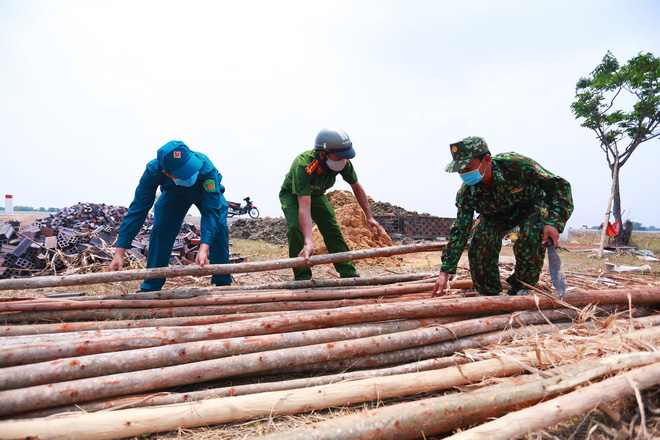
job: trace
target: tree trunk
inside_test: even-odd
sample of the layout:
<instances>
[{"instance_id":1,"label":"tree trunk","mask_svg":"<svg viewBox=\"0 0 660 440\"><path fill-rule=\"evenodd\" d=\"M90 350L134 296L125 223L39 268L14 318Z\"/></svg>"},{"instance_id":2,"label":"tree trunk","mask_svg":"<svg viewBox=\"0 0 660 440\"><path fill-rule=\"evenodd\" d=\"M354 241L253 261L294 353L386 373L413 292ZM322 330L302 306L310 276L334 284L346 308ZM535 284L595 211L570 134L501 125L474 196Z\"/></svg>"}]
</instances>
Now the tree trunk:
<instances>
[{"instance_id":1,"label":"tree trunk","mask_svg":"<svg viewBox=\"0 0 660 440\"><path fill-rule=\"evenodd\" d=\"M619 170L618 163L618 156L615 156L615 161L612 167L612 183L610 196L608 202L607 208L604 221L601 230L601 235L599 247L597 255L599 259L602 259L603 255L604 246L606 238L607 226L608 228L611 213L612 209L613 201L617 195L618 189L618 174Z\"/></svg>"},{"instance_id":2,"label":"tree trunk","mask_svg":"<svg viewBox=\"0 0 660 440\"><path fill-rule=\"evenodd\" d=\"M630 242L630 238L632 231L632 222L628 221L624 222L622 218L620 187L620 169L618 159L615 161L616 171L613 175L613 186L614 196L612 213L615 221L617 221L619 225L619 231L613 240L616 245L628 245Z\"/></svg>"}]
</instances>

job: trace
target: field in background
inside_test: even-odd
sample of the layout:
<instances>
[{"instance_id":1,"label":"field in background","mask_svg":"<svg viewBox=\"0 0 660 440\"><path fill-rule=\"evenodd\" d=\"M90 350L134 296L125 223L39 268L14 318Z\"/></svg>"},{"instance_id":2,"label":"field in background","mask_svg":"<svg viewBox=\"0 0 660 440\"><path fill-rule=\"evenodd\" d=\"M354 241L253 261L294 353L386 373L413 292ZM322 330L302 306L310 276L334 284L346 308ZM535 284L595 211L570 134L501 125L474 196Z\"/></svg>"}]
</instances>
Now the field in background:
<instances>
[{"instance_id":1,"label":"field in background","mask_svg":"<svg viewBox=\"0 0 660 440\"><path fill-rule=\"evenodd\" d=\"M560 254L565 270L583 270L601 272L606 272L605 262L610 262L622 266L639 266L647 264L651 265L653 273L660 274L660 263L648 263L639 259L634 254L623 252L607 255L602 261L595 258L589 258L590 252L571 252L560 249ZM258 261L269 260L288 257L286 246L276 245L262 241L231 239L231 246L230 251L248 257L248 261ZM441 251L419 255L415 254L401 256L406 262L406 271L439 271ZM660 232L654 231L634 231L631 246L652 251L656 256L660 257ZM588 244L598 244L600 240L600 230L570 229L567 241ZM24 213L8 216L0 213L0 221L17 220L21 222L21 227L27 226L36 220L47 217L49 213ZM501 253L501 261L513 263L513 246L503 246ZM186 217L187 222L199 225L200 217ZM467 252L459 265L467 268ZM360 272L367 271L362 266ZM369 276L376 274L369 271Z\"/></svg>"}]
</instances>

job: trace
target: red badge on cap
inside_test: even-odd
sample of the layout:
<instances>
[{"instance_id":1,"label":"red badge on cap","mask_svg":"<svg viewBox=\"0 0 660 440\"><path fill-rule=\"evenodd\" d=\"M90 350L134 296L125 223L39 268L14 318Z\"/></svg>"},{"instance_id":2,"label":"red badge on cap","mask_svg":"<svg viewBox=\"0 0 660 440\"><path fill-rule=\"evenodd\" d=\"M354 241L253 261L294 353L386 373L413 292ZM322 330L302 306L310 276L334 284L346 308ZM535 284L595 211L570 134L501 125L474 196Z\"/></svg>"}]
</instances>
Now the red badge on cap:
<instances>
[{"instance_id":1,"label":"red badge on cap","mask_svg":"<svg viewBox=\"0 0 660 440\"><path fill-rule=\"evenodd\" d=\"M174 151L173 153L173 157L176 159L180 159L181 157L181 152L179 151Z\"/></svg>"}]
</instances>

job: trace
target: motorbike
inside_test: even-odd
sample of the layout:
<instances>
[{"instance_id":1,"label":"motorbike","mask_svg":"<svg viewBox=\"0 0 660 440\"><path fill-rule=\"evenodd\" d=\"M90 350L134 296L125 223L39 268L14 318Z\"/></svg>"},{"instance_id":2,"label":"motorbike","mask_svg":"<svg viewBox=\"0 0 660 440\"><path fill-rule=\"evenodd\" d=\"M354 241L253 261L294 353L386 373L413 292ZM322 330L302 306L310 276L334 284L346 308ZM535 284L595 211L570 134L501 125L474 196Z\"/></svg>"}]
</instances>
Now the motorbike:
<instances>
[{"instance_id":1,"label":"motorbike","mask_svg":"<svg viewBox=\"0 0 660 440\"><path fill-rule=\"evenodd\" d=\"M256 206L253 205L249 197L243 199L246 203L243 207L239 203L228 201L227 202L229 206L228 217L238 216L246 214L255 219L259 217L259 212Z\"/></svg>"}]
</instances>

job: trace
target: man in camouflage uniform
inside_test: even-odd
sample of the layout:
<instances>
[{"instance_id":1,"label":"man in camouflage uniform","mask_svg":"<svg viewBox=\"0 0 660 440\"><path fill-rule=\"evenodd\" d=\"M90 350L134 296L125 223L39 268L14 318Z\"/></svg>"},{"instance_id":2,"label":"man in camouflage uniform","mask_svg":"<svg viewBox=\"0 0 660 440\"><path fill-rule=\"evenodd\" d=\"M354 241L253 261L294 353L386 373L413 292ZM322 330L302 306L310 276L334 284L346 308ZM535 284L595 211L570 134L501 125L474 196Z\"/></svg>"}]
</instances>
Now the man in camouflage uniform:
<instances>
[{"instance_id":1,"label":"man in camouflage uniform","mask_svg":"<svg viewBox=\"0 0 660 440\"><path fill-rule=\"evenodd\" d=\"M325 192L334 185L338 174L351 186L357 200L365 214L370 229L374 234L381 235L380 226L372 215L366 193L359 182L351 160L355 155L351 140L343 130L336 128L328 128L320 131L316 138L314 150L307 151L297 156L285 178L279 194L282 208L288 227L289 257L304 257L307 263L313 254L312 221L316 224L323 238L329 253L345 252L350 250L343 237L335 216L334 210L325 196ZM334 263L335 268L342 278L358 277L353 261ZM311 268L293 268L295 280L310 280L312 275Z\"/></svg>"},{"instance_id":2,"label":"man in camouflage uniform","mask_svg":"<svg viewBox=\"0 0 660 440\"><path fill-rule=\"evenodd\" d=\"M442 295L447 284L448 275L456 272L457 265L472 229L473 236L468 251L471 276L476 290L483 295L498 295L502 290L498 265L503 236L517 225L521 230L513 248L516 261L515 272L506 280L510 287L508 294L527 294L526 287L520 281L533 286L537 283L542 269L546 244L550 238L556 247L558 238L573 210L571 188L568 181L549 172L532 159L513 152L498 154L492 158L484 139L480 137L469 137L449 145L453 160L446 168L446 172L458 172L464 182L456 196L457 218L450 230L450 240L442 258L441 271L433 290L433 296ZM480 214L473 227L474 211Z\"/></svg>"}]
</instances>

